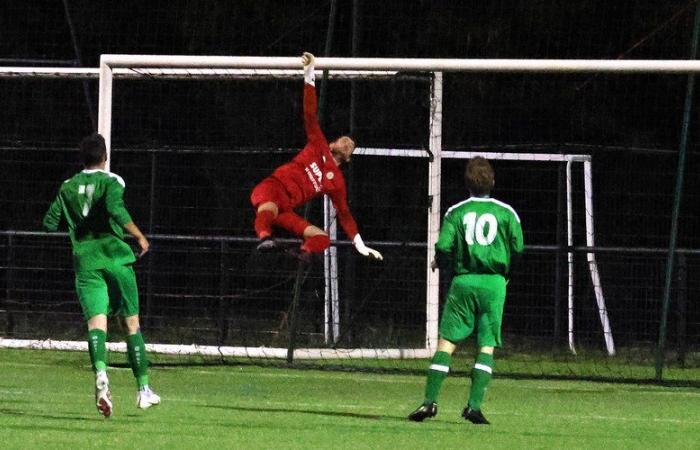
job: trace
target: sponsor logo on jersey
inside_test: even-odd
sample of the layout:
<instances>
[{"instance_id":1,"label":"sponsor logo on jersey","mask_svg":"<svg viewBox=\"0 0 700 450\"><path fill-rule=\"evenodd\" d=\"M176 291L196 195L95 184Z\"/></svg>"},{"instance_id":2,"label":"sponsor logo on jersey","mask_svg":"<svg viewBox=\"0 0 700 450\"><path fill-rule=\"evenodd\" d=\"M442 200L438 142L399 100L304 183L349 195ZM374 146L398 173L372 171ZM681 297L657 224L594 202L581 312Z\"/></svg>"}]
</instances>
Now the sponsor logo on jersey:
<instances>
[{"instance_id":1,"label":"sponsor logo on jersey","mask_svg":"<svg viewBox=\"0 0 700 450\"><path fill-rule=\"evenodd\" d=\"M331 171L327 172L326 177L328 180L332 180L334 177L334 176L333 172L329 172Z\"/></svg>"},{"instance_id":2,"label":"sponsor logo on jersey","mask_svg":"<svg viewBox=\"0 0 700 450\"><path fill-rule=\"evenodd\" d=\"M321 187L320 183L323 177L322 172L316 163L317 162L312 162L309 166L305 168L305 170L314 188L315 192L321 192Z\"/></svg>"}]
</instances>

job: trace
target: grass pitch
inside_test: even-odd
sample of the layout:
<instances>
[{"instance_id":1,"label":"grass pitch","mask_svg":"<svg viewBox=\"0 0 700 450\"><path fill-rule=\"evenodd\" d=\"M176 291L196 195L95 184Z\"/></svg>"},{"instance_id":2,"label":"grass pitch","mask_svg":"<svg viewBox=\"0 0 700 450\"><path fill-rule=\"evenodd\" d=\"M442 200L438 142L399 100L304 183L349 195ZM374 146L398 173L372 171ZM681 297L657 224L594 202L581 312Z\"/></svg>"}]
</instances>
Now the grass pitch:
<instances>
[{"instance_id":1,"label":"grass pitch","mask_svg":"<svg viewBox=\"0 0 700 450\"><path fill-rule=\"evenodd\" d=\"M700 444L700 389L571 381L516 380L495 378L487 394L484 411L492 426L473 426L458 417L466 401L469 379L456 377L446 379L436 418L419 424L404 419L421 401L424 384L423 376L393 375L230 366L154 367L151 372L151 383L163 399L163 404L143 412L135 408L135 385L129 368L109 370L115 407L113 417L107 421L97 414L93 399L93 376L85 353L0 350L0 447L4 449L25 448L185 448L298 449L519 448L698 448ZM112 354L112 361L124 361L123 355Z\"/></svg>"}]
</instances>

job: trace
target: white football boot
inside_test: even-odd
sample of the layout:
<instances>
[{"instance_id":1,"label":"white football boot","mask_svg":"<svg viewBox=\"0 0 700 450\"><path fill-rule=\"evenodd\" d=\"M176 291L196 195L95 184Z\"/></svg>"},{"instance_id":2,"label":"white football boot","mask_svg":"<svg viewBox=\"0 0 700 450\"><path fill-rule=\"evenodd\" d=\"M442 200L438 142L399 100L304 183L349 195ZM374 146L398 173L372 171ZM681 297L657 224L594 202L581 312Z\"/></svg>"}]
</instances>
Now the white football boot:
<instances>
[{"instance_id":1,"label":"white football boot","mask_svg":"<svg viewBox=\"0 0 700 450\"><path fill-rule=\"evenodd\" d=\"M109 389L109 381L106 372L100 371L96 373L95 390L95 394L96 406L98 410L105 418L109 418L111 416L113 409L113 405L111 399L111 393Z\"/></svg>"},{"instance_id":2,"label":"white football boot","mask_svg":"<svg viewBox=\"0 0 700 450\"><path fill-rule=\"evenodd\" d=\"M161 400L159 396L148 387L144 387L138 391L137 396L137 407L141 409L147 409L152 406L160 404Z\"/></svg>"}]
</instances>

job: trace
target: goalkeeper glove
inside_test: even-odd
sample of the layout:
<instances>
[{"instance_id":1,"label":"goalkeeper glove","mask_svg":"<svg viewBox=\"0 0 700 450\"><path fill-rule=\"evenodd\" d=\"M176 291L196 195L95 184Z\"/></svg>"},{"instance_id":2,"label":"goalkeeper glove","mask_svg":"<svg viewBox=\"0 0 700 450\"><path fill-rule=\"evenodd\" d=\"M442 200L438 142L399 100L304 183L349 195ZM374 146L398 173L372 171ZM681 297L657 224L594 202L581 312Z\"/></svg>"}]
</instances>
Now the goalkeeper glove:
<instances>
[{"instance_id":1,"label":"goalkeeper glove","mask_svg":"<svg viewBox=\"0 0 700 450\"><path fill-rule=\"evenodd\" d=\"M353 243L357 251L364 256L369 256L375 259L379 260L383 260L383 257L380 252L366 246L363 241L360 235L357 233L353 240Z\"/></svg>"},{"instance_id":2,"label":"goalkeeper glove","mask_svg":"<svg viewBox=\"0 0 700 450\"><path fill-rule=\"evenodd\" d=\"M305 83L315 86L315 70L314 66L315 62L315 58L313 54L306 52L304 52L302 56L302 63L304 67L304 79Z\"/></svg>"}]
</instances>

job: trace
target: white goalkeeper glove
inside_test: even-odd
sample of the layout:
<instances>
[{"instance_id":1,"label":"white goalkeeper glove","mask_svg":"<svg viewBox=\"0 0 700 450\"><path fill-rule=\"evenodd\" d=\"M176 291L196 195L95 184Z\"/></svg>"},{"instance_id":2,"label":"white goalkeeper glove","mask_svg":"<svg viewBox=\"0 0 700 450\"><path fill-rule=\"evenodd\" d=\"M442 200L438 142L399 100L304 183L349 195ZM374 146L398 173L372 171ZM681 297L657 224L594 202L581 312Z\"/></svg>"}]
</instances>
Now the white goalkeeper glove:
<instances>
[{"instance_id":1,"label":"white goalkeeper glove","mask_svg":"<svg viewBox=\"0 0 700 450\"><path fill-rule=\"evenodd\" d=\"M381 253L373 249L366 246L363 241L360 235L357 233L353 240L353 243L357 251L364 256L368 256L373 258L377 260L383 260L383 257Z\"/></svg>"},{"instance_id":2,"label":"white goalkeeper glove","mask_svg":"<svg viewBox=\"0 0 700 450\"><path fill-rule=\"evenodd\" d=\"M315 59L314 55L308 52L304 52L302 56L302 63L304 67L304 79L305 83L315 86L315 69L314 67L315 63Z\"/></svg>"}]
</instances>

